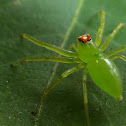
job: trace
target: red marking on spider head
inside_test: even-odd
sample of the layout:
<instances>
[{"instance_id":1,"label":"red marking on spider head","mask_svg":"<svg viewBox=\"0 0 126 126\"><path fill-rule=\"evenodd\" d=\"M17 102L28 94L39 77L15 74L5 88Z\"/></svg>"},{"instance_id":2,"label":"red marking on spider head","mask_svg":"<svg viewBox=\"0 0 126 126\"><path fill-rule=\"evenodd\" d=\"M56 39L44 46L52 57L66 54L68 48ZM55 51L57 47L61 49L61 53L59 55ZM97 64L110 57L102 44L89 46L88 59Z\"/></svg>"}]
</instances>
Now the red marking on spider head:
<instances>
[{"instance_id":1,"label":"red marking on spider head","mask_svg":"<svg viewBox=\"0 0 126 126\"><path fill-rule=\"evenodd\" d=\"M86 42L91 40L91 38L89 34L85 35L78 37L78 40L83 43L87 43Z\"/></svg>"}]
</instances>

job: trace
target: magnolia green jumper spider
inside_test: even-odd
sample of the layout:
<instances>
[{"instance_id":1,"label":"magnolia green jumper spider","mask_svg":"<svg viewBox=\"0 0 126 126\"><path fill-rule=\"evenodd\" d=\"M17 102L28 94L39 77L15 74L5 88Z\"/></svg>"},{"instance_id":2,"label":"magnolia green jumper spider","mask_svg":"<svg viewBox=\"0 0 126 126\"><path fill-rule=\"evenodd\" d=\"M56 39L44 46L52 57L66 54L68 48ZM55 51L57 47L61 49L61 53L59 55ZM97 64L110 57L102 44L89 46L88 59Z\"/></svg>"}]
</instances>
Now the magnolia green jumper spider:
<instances>
[{"instance_id":1,"label":"magnolia green jumper spider","mask_svg":"<svg viewBox=\"0 0 126 126\"><path fill-rule=\"evenodd\" d=\"M61 75L54 84L53 84L44 91L42 95L39 103L37 107L33 112L33 113L37 113L43 101L45 96L66 77L75 72L83 68L84 69L83 74L83 88L84 104L86 115L87 121L87 125L90 126L89 116L88 111L88 105L86 84L87 74L88 73L96 85L109 95L119 100L123 99L122 98L122 80L118 69L113 60L119 58L125 61L126 61L126 57L118 53L123 51L126 50L126 46L123 46L105 53L104 52L104 51L108 46L119 30L121 28L125 25L122 23L119 24L102 44L101 43L103 36L104 27L105 21L105 13L102 9L100 12L101 14L100 29L99 27L95 42L92 41L90 35L88 34L80 36L77 41L77 47L74 46L76 45L72 45L73 47L76 51L75 52L66 50L64 49L51 44L49 44L39 41L28 35L24 34L23 33L22 37L40 46L44 47L57 53L65 57L50 57L32 58L28 58L24 59L16 64L13 64L13 66L16 66L26 61L48 61L66 63L78 63L79 65L73 67L67 70L63 73Z\"/></svg>"}]
</instances>

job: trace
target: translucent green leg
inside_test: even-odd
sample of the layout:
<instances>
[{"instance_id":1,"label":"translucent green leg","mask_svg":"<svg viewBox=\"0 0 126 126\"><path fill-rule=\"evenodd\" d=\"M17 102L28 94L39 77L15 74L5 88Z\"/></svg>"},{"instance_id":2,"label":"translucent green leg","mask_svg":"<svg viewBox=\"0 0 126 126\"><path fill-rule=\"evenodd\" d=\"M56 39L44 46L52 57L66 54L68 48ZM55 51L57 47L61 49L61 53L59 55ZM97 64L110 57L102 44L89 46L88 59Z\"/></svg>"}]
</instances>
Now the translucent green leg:
<instances>
[{"instance_id":1,"label":"translucent green leg","mask_svg":"<svg viewBox=\"0 0 126 126\"><path fill-rule=\"evenodd\" d=\"M73 58L59 57L42 57L40 58L27 58L22 60L16 64L11 65L14 66L16 66L26 61L51 61L55 62L68 63L79 63L83 62L79 59L77 58Z\"/></svg>"},{"instance_id":2,"label":"translucent green leg","mask_svg":"<svg viewBox=\"0 0 126 126\"><path fill-rule=\"evenodd\" d=\"M101 43L103 36L104 29L105 21L105 14L104 10L102 10L97 13L101 12L99 13L101 13L101 17L100 26L98 30L98 31L95 42L95 43L98 48Z\"/></svg>"},{"instance_id":3,"label":"translucent green leg","mask_svg":"<svg viewBox=\"0 0 126 126\"><path fill-rule=\"evenodd\" d=\"M62 74L61 75L57 80L55 83L45 90L41 97L40 101L37 107L32 113L35 114L37 113L45 97L55 86L59 84L62 80L63 79L73 73L86 66L84 65L86 64L81 63L83 64L80 64L77 66L71 68L66 71Z\"/></svg>"},{"instance_id":4,"label":"translucent green leg","mask_svg":"<svg viewBox=\"0 0 126 126\"><path fill-rule=\"evenodd\" d=\"M123 23L120 23L113 31L109 36L100 47L99 50L101 50L103 52L108 46L117 33L124 25Z\"/></svg>"},{"instance_id":5,"label":"translucent green leg","mask_svg":"<svg viewBox=\"0 0 126 126\"><path fill-rule=\"evenodd\" d=\"M117 48L107 52L105 54L109 56L109 57L114 55L118 53L126 50L126 46L122 46L122 47Z\"/></svg>"},{"instance_id":6,"label":"translucent green leg","mask_svg":"<svg viewBox=\"0 0 126 126\"><path fill-rule=\"evenodd\" d=\"M37 44L39 46L44 47L48 49L58 53L64 56L69 57L78 57L76 53L71 51L66 50L51 44L49 44L39 41L32 37L26 34L22 34L22 37L25 38L31 42Z\"/></svg>"},{"instance_id":7,"label":"translucent green leg","mask_svg":"<svg viewBox=\"0 0 126 126\"><path fill-rule=\"evenodd\" d=\"M68 50L71 50L73 48L77 53L77 46L76 48L75 44L71 44Z\"/></svg>"},{"instance_id":8,"label":"translucent green leg","mask_svg":"<svg viewBox=\"0 0 126 126\"><path fill-rule=\"evenodd\" d=\"M119 54L117 54L111 57L112 60L119 58L125 61L126 61L126 56Z\"/></svg>"},{"instance_id":9,"label":"translucent green leg","mask_svg":"<svg viewBox=\"0 0 126 126\"><path fill-rule=\"evenodd\" d=\"M90 126L89 114L88 109L88 103L87 92L86 83L87 75L86 75L88 71L87 70L86 68L83 73L83 90L84 104L85 112L87 120L87 125Z\"/></svg>"}]
</instances>

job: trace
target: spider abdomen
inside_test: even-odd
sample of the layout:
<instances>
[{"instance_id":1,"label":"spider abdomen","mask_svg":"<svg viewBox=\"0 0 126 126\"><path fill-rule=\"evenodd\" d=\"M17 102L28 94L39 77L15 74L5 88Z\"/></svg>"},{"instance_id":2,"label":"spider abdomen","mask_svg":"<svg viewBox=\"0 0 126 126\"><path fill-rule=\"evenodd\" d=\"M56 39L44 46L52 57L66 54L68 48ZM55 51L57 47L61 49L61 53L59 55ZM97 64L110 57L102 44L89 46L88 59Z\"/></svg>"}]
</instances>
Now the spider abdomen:
<instances>
[{"instance_id":1,"label":"spider abdomen","mask_svg":"<svg viewBox=\"0 0 126 126\"><path fill-rule=\"evenodd\" d=\"M122 80L118 69L114 62L109 58L106 56L102 54L98 59L94 60L93 60L90 62L88 62L88 71L91 78L97 86L101 88L104 91L110 95L116 98L117 99L121 99L122 89Z\"/></svg>"}]
</instances>

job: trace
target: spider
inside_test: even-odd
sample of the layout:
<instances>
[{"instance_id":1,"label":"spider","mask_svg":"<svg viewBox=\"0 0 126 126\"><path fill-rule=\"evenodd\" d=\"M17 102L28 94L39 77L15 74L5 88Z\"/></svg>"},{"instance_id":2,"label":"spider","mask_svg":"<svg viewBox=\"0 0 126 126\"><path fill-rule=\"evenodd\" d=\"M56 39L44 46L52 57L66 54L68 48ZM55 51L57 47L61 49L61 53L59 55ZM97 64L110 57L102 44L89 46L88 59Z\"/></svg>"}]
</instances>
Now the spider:
<instances>
[{"instance_id":1,"label":"spider","mask_svg":"<svg viewBox=\"0 0 126 126\"><path fill-rule=\"evenodd\" d=\"M39 46L45 47L45 48L53 51L65 57L50 57L32 58L28 58L24 59L16 64L13 64L13 66L16 66L26 61L48 61L66 63L78 63L78 65L71 68L67 70L63 73L61 75L54 84L53 84L44 91L42 95L39 103L37 107L32 113L37 113L46 95L56 86L65 78L71 74L83 68L84 68L83 75L83 89L84 103L87 121L87 125L90 126L89 116L88 111L87 89L86 86L87 74L88 72L90 76L94 83L105 92L109 95L119 100L123 99L122 98L122 80L118 69L113 60L119 58L125 61L126 61L126 57L123 55L117 53L124 51L125 49L126 51L126 46L123 46L113 50L104 53L104 50L108 47L110 43L117 33L124 25L123 22L119 24L102 44L101 43L103 36L105 21L105 14L104 10L101 10L101 17L100 26L96 37L95 42L93 42L89 34L81 35L83 36L78 37L77 42L77 48L73 43L72 47L76 50L74 52L72 51L66 50L64 49L51 44L48 44L37 40L30 36L26 34L22 34L22 37L28 40L33 43L37 44Z\"/></svg>"}]
</instances>

